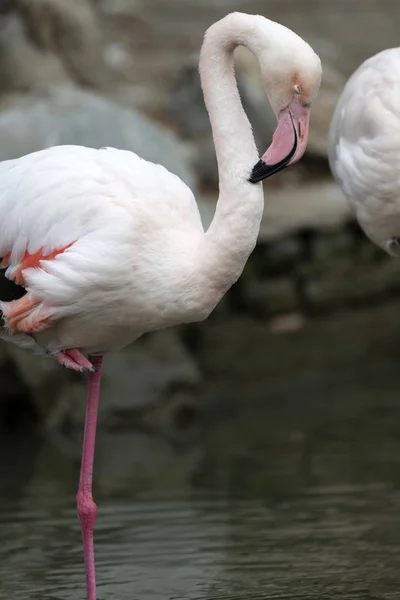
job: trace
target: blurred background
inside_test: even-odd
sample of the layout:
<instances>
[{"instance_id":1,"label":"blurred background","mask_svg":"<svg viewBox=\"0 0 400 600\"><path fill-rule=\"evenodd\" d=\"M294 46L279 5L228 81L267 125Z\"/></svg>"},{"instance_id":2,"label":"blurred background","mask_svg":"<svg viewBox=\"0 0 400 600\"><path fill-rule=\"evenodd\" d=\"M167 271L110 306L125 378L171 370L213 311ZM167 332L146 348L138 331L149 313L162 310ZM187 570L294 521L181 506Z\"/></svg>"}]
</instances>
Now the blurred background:
<instances>
[{"instance_id":1,"label":"blurred background","mask_svg":"<svg viewBox=\"0 0 400 600\"><path fill-rule=\"evenodd\" d=\"M196 194L205 226L211 222L217 196L218 179L212 139L197 72L198 56L205 28L232 10L263 14L290 27L310 43L323 60L323 82L313 110L308 151L300 163L265 182L265 212L257 246L240 279L206 322L148 335L124 351L106 357L100 409L94 492L99 505L97 543L99 598L203 599L328 598L400 598L399 563L399 419L400 263L373 246L359 230L329 172L326 151L328 127L337 100L349 75L368 57L382 49L399 45L400 5L395 0L0 0L0 161L58 144L123 147L164 165L188 183ZM82 560L74 496L78 480L86 381L48 361L0 343L0 598L84 598ZM238 85L261 152L268 147L276 123L259 80L254 56L242 48L236 52Z\"/></svg>"}]
</instances>

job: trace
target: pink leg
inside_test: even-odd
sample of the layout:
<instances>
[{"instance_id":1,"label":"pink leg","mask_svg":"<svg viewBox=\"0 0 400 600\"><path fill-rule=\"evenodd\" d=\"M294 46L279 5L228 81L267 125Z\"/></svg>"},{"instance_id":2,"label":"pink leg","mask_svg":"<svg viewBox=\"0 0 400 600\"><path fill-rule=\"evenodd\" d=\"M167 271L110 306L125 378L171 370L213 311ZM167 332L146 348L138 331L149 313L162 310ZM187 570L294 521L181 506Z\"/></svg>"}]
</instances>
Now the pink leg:
<instances>
[{"instance_id":1,"label":"pink leg","mask_svg":"<svg viewBox=\"0 0 400 600\"><path fill-rule=\"evenodd\" d=\"M78 514L80 521L83 541L86 578L87 600L96 600L96 590L93 534L97 508L92 496L92 481L98 406L100 388L102 357L98 356L91 356L88 358L97 371L89 373L86 413L80 477L77 499Z\"/></svg>"}]
</instances>

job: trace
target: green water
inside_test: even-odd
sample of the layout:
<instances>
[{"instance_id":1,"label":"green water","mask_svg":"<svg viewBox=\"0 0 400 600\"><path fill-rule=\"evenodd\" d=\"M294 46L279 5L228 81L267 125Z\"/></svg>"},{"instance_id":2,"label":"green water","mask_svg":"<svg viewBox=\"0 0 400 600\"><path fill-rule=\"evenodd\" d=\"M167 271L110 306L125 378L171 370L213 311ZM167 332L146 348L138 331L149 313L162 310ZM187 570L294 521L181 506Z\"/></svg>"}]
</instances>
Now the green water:
<instances>
[{"instance_id":1,"label":"green water","mask_svg":"<svg viewBox=\"0 0 400 600\"><path fill-rule=\"evenodd\" d=\"M158 600L321 599L400 598L400 438L399 434L400 410L391 392L378 396L375 403L364 393L353 405L339 392L330 409L324 402L318 411L312 398L299 406L298 399L266 404L263 411L247 408L212 421L199 436L184 445L146 433L99 434L95 495L99 507L95 540L99 600L123 599ZM74 498L79 466L79 441L60 439L45 443L39 440L3 439L1 444L0 551L0 599L5 600L76 600L84 598L84 579L79 531Z\"/></svg>"}]
</instances>

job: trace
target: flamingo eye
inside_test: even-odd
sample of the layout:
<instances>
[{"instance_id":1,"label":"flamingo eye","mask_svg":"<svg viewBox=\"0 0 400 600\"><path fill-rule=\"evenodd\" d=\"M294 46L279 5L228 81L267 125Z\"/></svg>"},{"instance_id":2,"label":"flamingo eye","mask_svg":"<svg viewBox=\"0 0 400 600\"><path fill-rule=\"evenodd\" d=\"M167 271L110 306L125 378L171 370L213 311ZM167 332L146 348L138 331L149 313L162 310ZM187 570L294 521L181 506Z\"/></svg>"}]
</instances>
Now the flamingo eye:
<instances>
[{"instance_id":1,"label":"flamingo eye","mask_svg":"<svg viewBox=\"0 0 400 600\"><path fill-rule=\"evenodd\" d=\"M294 93L298 95L301 94L301 87L297 84L295 84L293 88Z\"/></svg>"}]
</instances>

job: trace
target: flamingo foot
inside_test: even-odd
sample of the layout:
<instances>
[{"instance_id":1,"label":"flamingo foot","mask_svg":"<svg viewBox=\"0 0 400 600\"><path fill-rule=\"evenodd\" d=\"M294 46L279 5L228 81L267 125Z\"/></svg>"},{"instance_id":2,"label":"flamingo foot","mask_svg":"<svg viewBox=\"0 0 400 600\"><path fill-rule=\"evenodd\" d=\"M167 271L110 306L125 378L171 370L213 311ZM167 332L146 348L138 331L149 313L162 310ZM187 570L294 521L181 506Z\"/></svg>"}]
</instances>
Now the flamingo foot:
<instances>
[{"instance_id":1,"label":"flamingo foot","mask_svg":"<svg viewBox=\"0 0 400 600\"><path fill-rule=\"evenodd\" d=\"M70 349L68 350L62 351L52 354L52 359L53 358L62 366L66 368L81 372L87 371L91 372L95 372L97 371L96 367L77 350L75 349Z\"/></svg>"}]
</instances>

